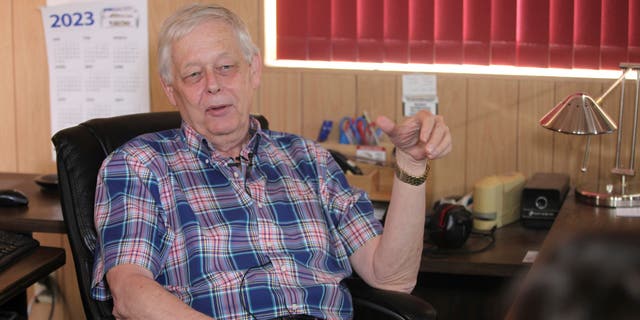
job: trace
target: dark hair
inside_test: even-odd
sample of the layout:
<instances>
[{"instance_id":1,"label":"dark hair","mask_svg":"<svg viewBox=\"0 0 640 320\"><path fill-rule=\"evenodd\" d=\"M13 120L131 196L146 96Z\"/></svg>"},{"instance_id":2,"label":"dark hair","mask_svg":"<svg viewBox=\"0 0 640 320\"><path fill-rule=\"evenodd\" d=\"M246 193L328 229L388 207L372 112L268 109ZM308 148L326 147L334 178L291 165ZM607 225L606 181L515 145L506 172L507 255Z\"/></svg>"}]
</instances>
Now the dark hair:
<instances>
[{"instance_id":1,"label":"dark hair","mask_svg":"<svg viewBox=\"0 0 640 320\"><path fill-rule=\"evenodd\" d=\"M553 320L640 319L640 234L628 232L585 233L556 248L548 259L535 266L522 284L512 314L516 320Z\"/></svg>"}]
</instances>

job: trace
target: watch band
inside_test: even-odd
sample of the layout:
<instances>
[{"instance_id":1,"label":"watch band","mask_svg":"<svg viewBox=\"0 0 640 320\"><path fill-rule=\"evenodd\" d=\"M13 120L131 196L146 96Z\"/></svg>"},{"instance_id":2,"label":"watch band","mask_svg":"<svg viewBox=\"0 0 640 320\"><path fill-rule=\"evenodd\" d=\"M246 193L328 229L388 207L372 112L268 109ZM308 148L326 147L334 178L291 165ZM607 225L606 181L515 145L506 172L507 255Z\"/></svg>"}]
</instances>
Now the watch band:
<instances>
[{"instance_id":1,"label":"watch band","mask_svg":"<svg viewBox=\"0 0 640 320\"><path fill-rule=\"evenodd\" d=\"M396 176L399 180L403 182L411 185L418 186L424 183L425 183L426 179L427 179L430 168L429 164L427 164L427 165L424 172L421 176L413 176L409 174L403 170L396 164L395 168L395 172Z\"/></svg>"}]
</instances>

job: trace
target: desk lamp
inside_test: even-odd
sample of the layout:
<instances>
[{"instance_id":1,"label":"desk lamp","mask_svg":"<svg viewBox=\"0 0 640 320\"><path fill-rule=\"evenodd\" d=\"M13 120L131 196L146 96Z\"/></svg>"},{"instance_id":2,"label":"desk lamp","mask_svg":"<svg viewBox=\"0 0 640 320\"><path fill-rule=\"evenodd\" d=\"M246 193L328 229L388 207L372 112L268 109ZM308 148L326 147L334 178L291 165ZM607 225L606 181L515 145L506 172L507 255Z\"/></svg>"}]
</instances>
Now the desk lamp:
<instances>
[{"instance_id":1,"label":"desk lamp","mask_svg":"<svg viewBox=\"0 0 640 320\"><path fill-rule=\"evenodd\" d=\"M638 124L638 112L640 81L640 64L626 63L621 63L622 75L596 100L584 93L574 93L566 98L540 119L540 124L545 128L566 134L587 135L587 142L580 172L586 173L589 154L590 135L607 134L618 130L615 157L615 166L610 172L619 177L619 181L611 183L586 183L575 188L576 197L583 202L596 206L611 207L633 207L640 206L640 185L627 181L626 176L635 176L635 157L636 135ZM625 77L632 70L636 70L636 77L635 82L636 86L635 105L632 131L631 150L628 168L622 167L620 159L622 138L623 132L622 128L624 108ZM600 106L603 99L615 88L622 83L619 110L619 120L620 130Z\"/></svg>"}]
</instances>

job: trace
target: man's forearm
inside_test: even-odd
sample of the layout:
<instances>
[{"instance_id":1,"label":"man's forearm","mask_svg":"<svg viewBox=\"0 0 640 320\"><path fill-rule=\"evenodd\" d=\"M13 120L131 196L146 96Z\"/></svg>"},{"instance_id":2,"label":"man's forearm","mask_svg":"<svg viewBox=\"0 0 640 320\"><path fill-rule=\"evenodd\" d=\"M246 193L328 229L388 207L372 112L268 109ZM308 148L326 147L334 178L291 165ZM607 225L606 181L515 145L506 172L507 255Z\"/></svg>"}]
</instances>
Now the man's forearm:
<instances>
[{"instance_id":1,"label":"man's forearm","mask_svg":"<svg viewBox=\"0 0 640 320\"><path fill-rule=\"evenodd\" d=\"M212 319L191 308L179 299L167 291L155 281L144 274L126 272L117 273L124 270L119 270L114 273L110 271L107 276L109 281L111 291L114 298L114 305L113 314L118 319Z\"/></svg>"},{"instance_id":2,"label":"man's forearm","mask_svg":"<svg viewBox=\"0 0 640 320\"><path fill-rule=\"evenodd\" d=\"M423 242L425 215L425 182L416 186L400 180L396 174L394 179L389 207L387 213L383 234L367 242L349 258L356 272L370 285L378 288L406 292L412 291L415 286L420 265ZM417 177L425 173L427 161L414 161L404 152L397 153L398 166L408 174Z\"/></svg>"},{"instance_id":3,"label":"man's forearm","mask_svg":"<svg viewBox=\"0 0 640 320\"><path fill-rule=\"evenodd\" d=\"M372 239L353 253L350 260L356 271L369 283L375 286L410 291L415 285L420 264L423 242L425 214L425 185L427 161L441 158L450 152L452 147L449 129L441 116L435 116L430 111L421 110L414 115L405 119L397 126L391 119L380 115L375 122L388 136L396 149L396 162L399 169L398 174L406 181L401 181L397 175L394 179L390 204L386 219L384 234Z\"/></svg>"},{"instance_id":4,"label":"man's forearm","mask_svg":"<svg viewBox=\"0 0 640 320\"><path fill-rule=\"evenodd\" d=\"M373 268L376 278L384 282L397 283L409 291L415 286L416 279L420 264L423 245L423 239L425 215L425 184L414 186L400 181L395 177L392 191L392 195L385 221L385 229L374 255Z\"/></svg>"}]
</instances>

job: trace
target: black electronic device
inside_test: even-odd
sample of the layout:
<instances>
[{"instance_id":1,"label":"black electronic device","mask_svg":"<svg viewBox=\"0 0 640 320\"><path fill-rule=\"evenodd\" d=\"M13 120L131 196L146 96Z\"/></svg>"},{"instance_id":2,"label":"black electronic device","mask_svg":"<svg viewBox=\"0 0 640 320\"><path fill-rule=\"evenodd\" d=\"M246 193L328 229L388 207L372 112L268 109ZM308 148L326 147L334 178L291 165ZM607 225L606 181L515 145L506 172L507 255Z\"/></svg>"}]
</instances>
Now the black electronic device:
<instances>
[{"instance_id":1,"label":"black electronic device","mask_svg":"<svg viewBox=\"0 0 640 320\"><path fill-rule=\"evenodd\" d=\"M32 251L34 249L39 246L39 242L31 237L18 233L0 230L0 270L2 270L14 263L21 257Z\"/></svg>"},{"instance_id":2,"label":"black electronic device","mask_svg":"<svg viewBox=\"0 0 640 320\"><path fill-rule=\"evenodd\" d=\"M34 179L35 183L39 185L43 190L57 190L58 186L58 178L57 174L46 174L37 177Z\"/></svg>"},{"instance_id":3,"label":"black electronic device","mask_svg":"<svg viewBox=\"0 0 640 320\"><path fill-rule=\"evenodd\" d=\"M363 174L362 170L358 167L354 161L350 160L343 154L335 150L330 149L328 150L334 159L345 173L349 171L353 174L357 175L361 175Z\"/></svg>"},{"instance_id":4,"label":"black electronic device","mask_svg":"<svg viewBox=\"0 0 640 320\"><path fill-rule=\"evenodd\" d=\"M8 207L11 206L23 206L28 204L28 199L26 195L20 191L15 189L2 189L0 192L0 206Z\"/></svg>"},{"instance_id":5,"label":"black electronic device","mask_svg":"<svg viewBox=\"0 0 640 320\"><path fill-rule=\"evenodd\" d=\"M445 249L454 249L462 247L471 233L473 226L473 219L472 215L464 206L448 203L437 204L432 215L427 216L426 226L426 230L427 241L436 245L437 247Z\"/></svg>"},{"instance_id":6,"label":"black electronic device","mask_svg":"<svg viewBox=\"0 0 640 320\"><path fill-rule=\"evenodd\" d=\"M550 228L562 205L565 199L569 189L569 175L562 173L535 173L526 183L522 192L521 205L521 222L523 226L533 228Z\"/></svg>"}]
</instances>

